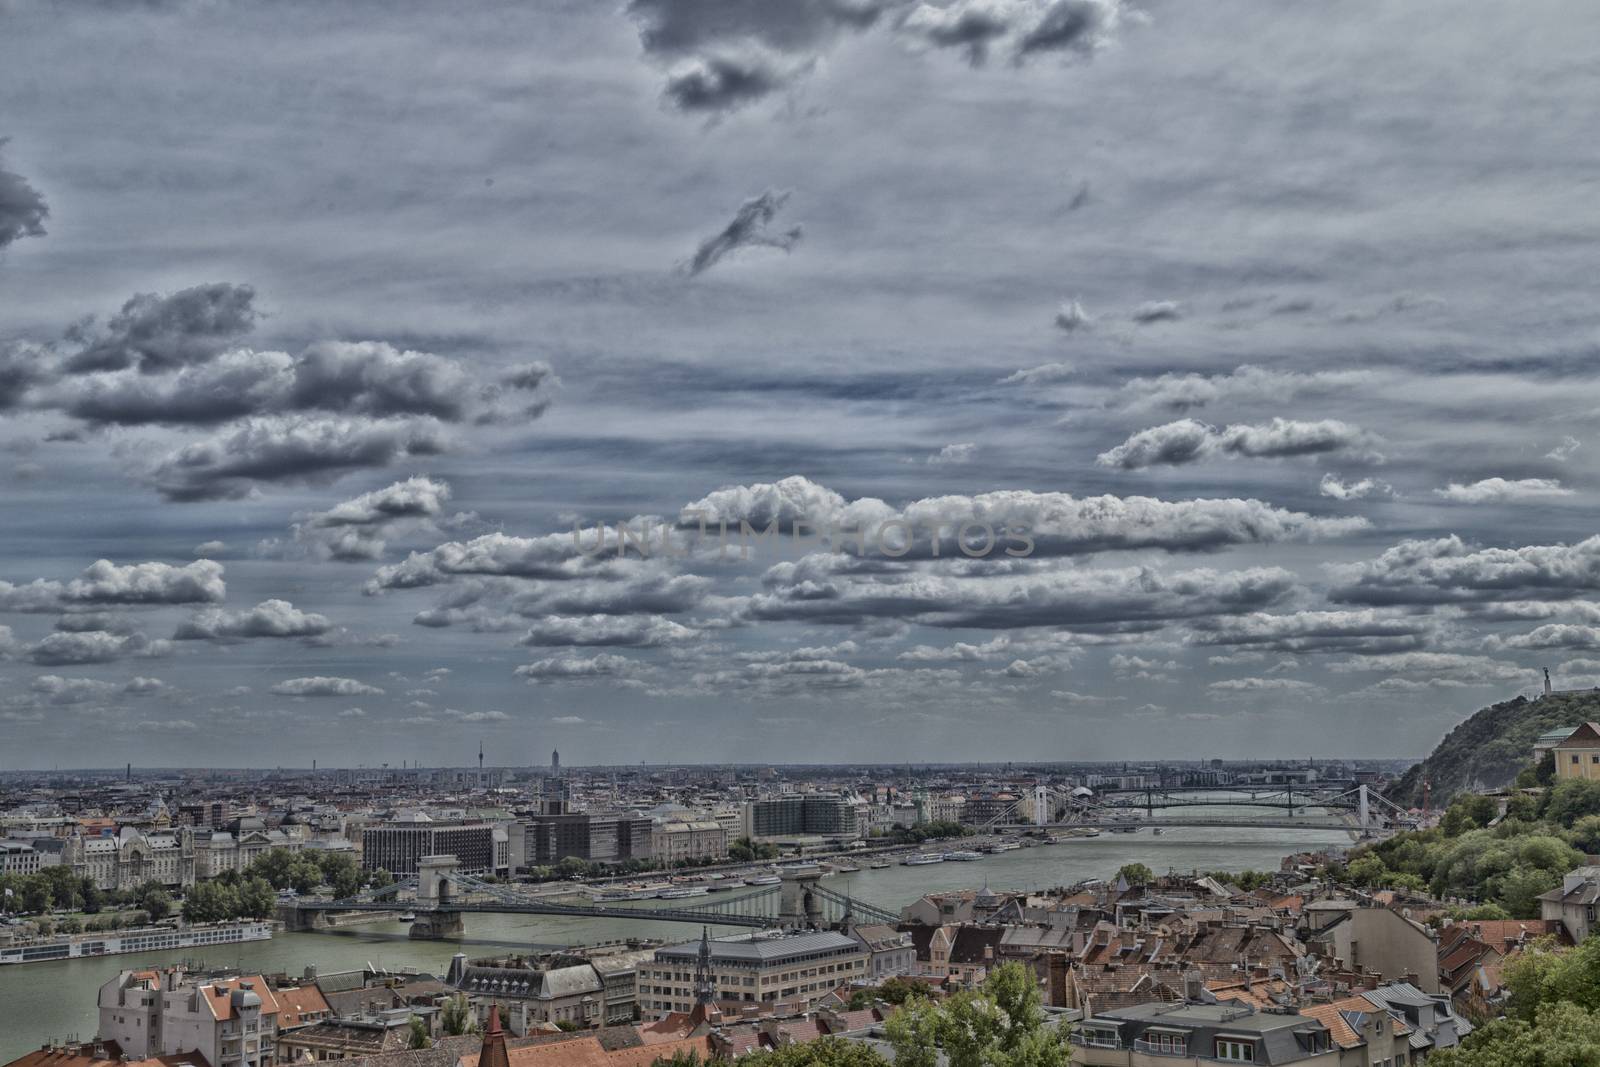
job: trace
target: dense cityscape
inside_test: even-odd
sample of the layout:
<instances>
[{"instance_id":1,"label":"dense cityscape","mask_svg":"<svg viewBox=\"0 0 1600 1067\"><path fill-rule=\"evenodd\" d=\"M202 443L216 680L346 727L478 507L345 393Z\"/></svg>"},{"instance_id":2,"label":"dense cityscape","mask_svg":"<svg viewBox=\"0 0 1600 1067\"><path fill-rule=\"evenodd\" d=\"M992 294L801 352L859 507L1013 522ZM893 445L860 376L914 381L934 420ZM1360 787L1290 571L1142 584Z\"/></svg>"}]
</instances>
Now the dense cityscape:
<instances>
[{"instance_id":1,"label":"dense cityscape","mask_svg":"<svg viewBox=\"0 0 1600 1067\"><path fill-rule=\"evenodd\" d=\"M1597 212L1600 4L1269 0L0 0L0 1067L1418 1067L1600 1067L1600 316Z\"/></svg>"},{"instance_id":2,"label":"dense cityscape","mask_svg":"<svg viewBox=\"0 0 1600 1067\"><path fill-rule=\"evenodd\" d=\"M0 928L0 988L14 1005L37 983L49 993L9 1022L1 1052L18 1064L87 1067L119 1060L257 1067L334 1059L360 1064L490 1062L671 1063L809 1048L817 1063L912 1055L920 1028L945 1026L977 996L1032 1001L1029 1026L1079 1064L1125 1064L1127 1053L1279 1063L1406 1064L1458 1044L1505 1005L1516 969L1585 941L1600 874L1569 841L1582 834L1600 846L1600 726L1544 730L1522 760L1517 790L1482 786L1439 809L1388 802L1412 761L1319 760L1037 765L561 767L559 751L542 767L65 771L7 774L0 789L5 925ZM1517 862L1527 880L1470 885L1406 871L1393 843L1462 836L1529 815L1556 819L1546 858ZM1556 715L1592 704L1589 693L1554 694L1523 704ZM275 940L292 951L256 954Z\"/></svg>"}]
</instances>

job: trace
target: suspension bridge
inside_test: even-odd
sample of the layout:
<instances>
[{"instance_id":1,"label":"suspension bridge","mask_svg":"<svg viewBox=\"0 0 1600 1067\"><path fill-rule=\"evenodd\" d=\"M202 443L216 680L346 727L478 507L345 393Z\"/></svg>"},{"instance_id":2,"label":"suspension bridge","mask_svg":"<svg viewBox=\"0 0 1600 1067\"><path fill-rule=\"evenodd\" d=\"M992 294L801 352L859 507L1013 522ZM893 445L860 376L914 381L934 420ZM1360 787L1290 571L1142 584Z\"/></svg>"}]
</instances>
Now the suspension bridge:
<instances>
[{"instance_id":1,"label":"suspension bridge","mask_svg":"<svg viewBox=\"0 0 1600 1067\"><path fill-rule=\"evenodd\" d=\"M528 887L493 883L459 871L455 856L425 856L419 861L417 874L383 887L340 899L301 898L280 905L280 917L294 930L330 929L330 917L343 914L406 911L415 916L409 931L413 939L440 940L463 936L465 915L476 913L518 914L685 923L767 929L817 928L832 922L864 921L898 923L899 914L819 885L821 871L812 866L780 870L781 884L694 904L657 906L610 903L578 904L558 901L530 891Z\"/></svg>"},{"instance_id":2,"label":"suspension bridge","mask_svg":"<svg viewBox=\"0 0 1600 1067\"><path fill-rule=\"evenodd\" d=\"M1343 782L1314 786L1288 784L1265 786L1250 785L1111 788L1089 797L1037 785L1033 793L1031 819L1021 818L1022 797L983 823L981 829L996 831L1036 829L1135 829L1143 827L1193 827L1345 830L1364 837L1384 835L1414 825L1415 817L1362 783L1346 789ZM1220 808L1250 808L1268 811L1266 816L1237 818L1214 811Z\"/></svg>"}]
</instances>

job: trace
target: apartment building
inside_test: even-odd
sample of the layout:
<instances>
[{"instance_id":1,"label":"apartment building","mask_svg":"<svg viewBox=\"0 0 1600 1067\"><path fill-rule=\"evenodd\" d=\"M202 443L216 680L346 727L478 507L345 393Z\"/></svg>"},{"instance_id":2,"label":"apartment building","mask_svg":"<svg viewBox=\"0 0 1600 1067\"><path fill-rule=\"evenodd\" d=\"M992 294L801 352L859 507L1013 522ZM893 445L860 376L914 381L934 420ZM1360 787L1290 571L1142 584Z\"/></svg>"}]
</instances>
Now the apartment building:
<instances>
[{"instance_id":1,"label":"apartment building","mask_svg":"<svg viewBox=\"0 0 1600 1067\"><path fill-rule=\"evenodd\" d=\"M99 988L99 1041L116 1041L126 1055L137 1059L183 1052L198 1052L214 1067L272 1067L279 1012L277 999L260 975L225 978L188 978L180 968L123 971Z\"/></svg>"}]
</instances>

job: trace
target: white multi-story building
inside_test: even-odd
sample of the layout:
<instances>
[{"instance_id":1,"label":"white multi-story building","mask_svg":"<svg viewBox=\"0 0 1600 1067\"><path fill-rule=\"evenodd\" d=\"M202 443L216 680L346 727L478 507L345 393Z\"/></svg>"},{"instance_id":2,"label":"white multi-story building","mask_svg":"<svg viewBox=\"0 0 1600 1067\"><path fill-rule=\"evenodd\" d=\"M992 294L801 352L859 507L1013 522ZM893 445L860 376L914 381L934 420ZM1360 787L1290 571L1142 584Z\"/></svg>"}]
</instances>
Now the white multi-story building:
<instances>
[{"instance_id":1,"label":"white multi-story building","mask_svg":"<svg viewBox=\"0 0 1600 1067\"><path fill-rule=\"evenodd\" d=\"M651 857L668 864L699 859L722 859L728 855L728 833L723 825L714 821L670 821L656 824L652 830Z\"/></svg>"},{"instance_id":2,"label":"white multi-story building","mask_svg":"<svg viewBox=\"0 0 1600 1067\"><path fill-rule=\"evenodd\" d=\"M0 874L11 875L27 875L37 873L41 866L41 856L28 841L0 840Z\"/></svg>"},{"instance_id":3,"label":"white multi-story building","mask_svg":"<svg viewBox=\"0 0 1600 1067\"><path fill-rule=\"evenodd\" d=\"M279 1011L277 998L260 976L190 979L180 968L123 971L99 988L99 1041L116 1041L126 1056L139 1059L185 1052L200 1052L213 1067L272 1067Z\"/></svg>"}]
</instances>

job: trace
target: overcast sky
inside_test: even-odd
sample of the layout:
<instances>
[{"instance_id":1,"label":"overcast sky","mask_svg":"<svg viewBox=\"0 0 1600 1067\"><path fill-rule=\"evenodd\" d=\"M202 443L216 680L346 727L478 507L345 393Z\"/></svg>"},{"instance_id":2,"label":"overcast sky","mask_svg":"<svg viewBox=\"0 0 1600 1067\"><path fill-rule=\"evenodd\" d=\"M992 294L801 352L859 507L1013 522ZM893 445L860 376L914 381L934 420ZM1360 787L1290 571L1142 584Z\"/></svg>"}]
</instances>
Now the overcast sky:
<instances>
[{"instance_id":1,"label":"overcast sky","mask_svg":"<svg viewBox=\"0 0 1600 1067\"><path fill-rule=\"evenodd\" d=\"M1600 684L1600 540L1595 527L1600 156L1600 7L1582 4L1053 0L649 0L520 4L0 3L0 766L468 764L482 741L490 764L636 762L1419 755L1477 706L1534 689L1546 665L1560 687ZM916 531L912 544L767 543L717 559L716 523L793 524ZM651 523L655 552L592 552L595 523ZM980 553L982 526L1029 532L1007 539Z\"/></svg>"}]
</instances>

